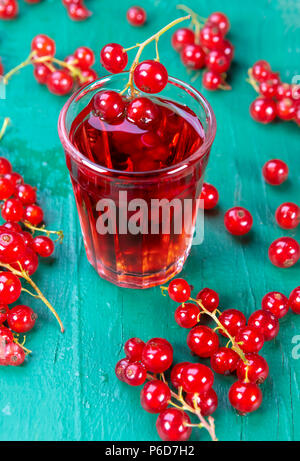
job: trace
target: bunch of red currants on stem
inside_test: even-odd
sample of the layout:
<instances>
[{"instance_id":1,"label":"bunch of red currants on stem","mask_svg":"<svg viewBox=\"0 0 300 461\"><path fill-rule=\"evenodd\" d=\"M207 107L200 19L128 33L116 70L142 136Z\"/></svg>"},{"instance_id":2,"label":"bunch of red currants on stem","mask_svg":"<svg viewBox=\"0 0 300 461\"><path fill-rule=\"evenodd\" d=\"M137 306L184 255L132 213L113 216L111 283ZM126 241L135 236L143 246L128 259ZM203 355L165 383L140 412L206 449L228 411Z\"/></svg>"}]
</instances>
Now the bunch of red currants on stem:
<instances>
[{"instance_id":1,"label":"bunch of red currants on stem","mask_svg":"<svg viewBox=\"0 0 300 461\"><path fill-rule=\"evenodd\" d=\"M0 157L0 187L1 215L5 222L0 227L0 265L1 269L0 276L0 365L20 365L24 362L26 354L31 352L24 346L24 342L19 342L18 335L29 332L33 327L37 317L33 310L27 305L17 305L11 308L9 306L19 300L22 291L42 300L57 319L62 331L64 330L60 319L52 306L31 278L31 275L35 273L39 264L39 256L43 258L50 257L54 251L54 242L49 235L55 235L60 243L64 237L62 231L50 231L38 226L42 224L44 217L43 209L36 204L36 189L29 184L25 184L21 175L13 171L10 163L5 157ZM20 279L24 280L34 289L33 293L22 287Z\"/></svg>"},{"instance_id":2,"label":"bunch of red currants on stem","mask_svg":"<svg viewBox=\"0 0 300 461\"><path fill-rule=\"evenodd\" d=\"M250 104L250 114L255 121L265 124L272 122L277 116L280 120L287 121L293 121L300 125L300 86L295 84L290 84L281 82L279 73L273 71L269 63L263 59L255 63L248 71L248 81L260 95Z\"/></svg>"},{"instance_id":3,"label":"bunch of red currants on stem","mask_svg":"<svg viewBox=\"0 0 300 461\"><path fill-rule=\"evenodd\" d=\"M201 17L189 8L184 5L178 5L177 9L181 9L191 14L191 28L179 28L173 35L172 40L172 45L175 50L180 53L181 60L185 67L192 70L197 71L205 67L207 70L203 73L202 82L205 89L212 90L223 89L224 91L231 88L226 82L226 74L230 67L233 58L234 48L230 41L224 38L229 30L230 26L229 20L225 14L221 12L213 12L207 19Z\"/></svg>"}]
</instances>

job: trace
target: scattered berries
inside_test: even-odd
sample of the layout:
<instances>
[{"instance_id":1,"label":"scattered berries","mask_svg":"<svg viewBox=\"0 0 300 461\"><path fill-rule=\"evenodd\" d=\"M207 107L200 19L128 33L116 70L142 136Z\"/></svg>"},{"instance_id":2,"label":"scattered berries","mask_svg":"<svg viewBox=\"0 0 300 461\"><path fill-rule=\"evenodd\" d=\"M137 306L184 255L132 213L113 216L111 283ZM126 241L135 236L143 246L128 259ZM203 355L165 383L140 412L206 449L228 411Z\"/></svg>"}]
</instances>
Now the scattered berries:
<instances>
[{"instance_id":1,"label":"scattered berries","mask_svg":"<svg viewBox=\"0 0 300 461\"><path fill-rule=\"evenodd\" d=\"M266 162L262 170L263 175L266 182L271 185L279 185L286 181L288 177L288 167L286 163L281 160L277 159L273 159Z\"/></svg>"},{"instance_id":2,"label":"scattered berries","mask_svg":"<svg viewBox=\"0 0 300 461\"><path fill-rule=\"evenodd\" d=\"M276 220L279 226L284 229L293 229L297 227L299 225L300 221L300 210L299 206L294 203L290 202L286 202L282 204L277 208L275 215Z\"/></svg>"},{"instance_id":3,"label":"scattered berries","mask_svg":"<svg viewBox=\"0 0 300 461\"><path fill-rule=\"evenodd\" d=\"M127 19L130 25L134 26L139 27L145 24L147 18L146 11L142 8L138 6L134 6L129 8L126 14Z\"/></svg>"},{"instance_id":4,"label":"scattered berries","mask_svg":"<svg viewBox=\"0 0 300 461\"><path fill-rule=\"evenodd\" d=\"M207 183L203 183L200 199L201 200L203 200L203 206L204 210L210 210L216 207L218 203L219 198L219 194L216 188L212 185Z\"/></svg>"},{"instance_id":5,"label":"scattered berries","mask_svg":"<svg viewBox=\"0 0 300 461\"><path fill-rule=\"evenodd\" d=\"M262 299L262 309L268 312L269 312L278 319L282 318L283 317L288 313L289 307L289 302L287 297L281 293L279 292L268 292Z\"/></svg>"},{"instance_id":6,"label":"scattered berries","mask_svg":"<svg viewBox=\"0 0 300 461\"><path fill-rule=\"evenodd\" d=\"M233 235L239 236L247 234L251 230L253 222L252 216L248 210L242 207L233 207L226 212L224 218L224 222L225 226L229 233Z\"/></svg>"},{"instance_id":7,"label":"scattered berries","mask_svg":"<svg viewBox=\"0 0 300 461\"><path fill-rule=\"evenodd\" d=\"M270 246L268 252L269 258L272 263L276 266L282 268L287 268L292 266L296 264L300 257L300 247L297 241L290 237L282 237L275 240Z\"/></svg>"}]
</instances>

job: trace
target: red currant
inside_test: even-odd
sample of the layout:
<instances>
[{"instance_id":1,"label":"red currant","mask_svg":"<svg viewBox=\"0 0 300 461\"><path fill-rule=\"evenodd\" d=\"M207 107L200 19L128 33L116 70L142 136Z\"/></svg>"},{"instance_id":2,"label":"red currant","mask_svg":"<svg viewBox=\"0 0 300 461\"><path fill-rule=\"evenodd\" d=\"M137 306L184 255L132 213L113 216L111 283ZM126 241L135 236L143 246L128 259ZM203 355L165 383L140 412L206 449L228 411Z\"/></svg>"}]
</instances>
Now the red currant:
<instances>
[{"instance_id":1,"label":"red currant","mask_svg":"<svg viewBox=\"0 0 300 461\"><path fill-rule=\"evenodd\" d=\"M84 79L84 81L79 83L80 86L87 85L95 81L98 77L97 73L92 69L81 70L81 74Z\"/></svg>"},{"instance_id":2,"label":"red currant","mask_svg":"<svg viewBox=\"0 0 300 461\"><path fill-rule=\"evenodd\" d=\"M269 312L279 319L283 317L288 313L289 307L288 299L286 296L279 292L268 292L262 299L262 309Z\"/></svg>"},{"instance_id":3,"label":"red currant","mask_svg":"<svg viewBox=\"0 0 300 461\"><path fill-rule=\"evenodd\" d=\"M45 236L38 236L33 239L32 246L33 249L39 256L44 257L50 257L53 253L55 248L53 242L49 237Z\"/></svg>"},{"instance_id":4,"label":"red currant","mask_svg":"<svg viewBox=\"0 0 300 461\"><path fill-rule=\"evenodd\" d=\"M161 413L158 417L156 424L157 431L160 438L164 441L184 441L188 440L191 434L192 429L189 425L191 422L189 417L186 413L181 410L174 408L168 408Z\"/></svg>"},{"instance_id":5,"label":"red currant","mask_svg":"<svg viewBox=\"0 0 300 461\"><path fill-rule=\"evenodd\" d=\"M18 185L16 190L15 195L24 205L30 205L36 202L36 192L35 188L28 184L22 184Z\"/></svg>"},{"instance_id":6,"label":"red currant","mask_svg":"<svg viewBox=\"0 0 300 461\"><path fill-rule=\"evenodd\" d=\"M13 231L6 230L8 231L0 231L0 261L4 263L12 263L18 261L22 257L25 252L25 244L24 240L21 235Z\"/></svg>"},{"instance_id":7,"label":"red currant","mask_svg":"<svg viewBox=\"0 0 300 461\"><path fill-rule=\"evenodd\" d=\"M175 320L179 326L183 327L184 328L191 328L195 326L199 321L200 312L198 307L194 304L190 303L183 303L182 305L178 306L175 312Z\"/></svg>"},{"instance_id":8,"label":"red currant","mask_svg":"<svg viewBox=\"0 0 300 461\"><path fill-rule=\"evenodd\" d=\"M210 328L204 325L200 325L193 328L189 333L187 337L187 344L191 351L195 354L199 356L204 358L211 357L216 351L219 347L219 338L216 332L215 332Z\"/></svg>"},{"instance_id":9,"label":"red currant","mask_svg":"<svg viewBox=\"0 0 300 461\"><path fill-rule=\"evenodd\" d=\"M181 373L181 380L182 386L184 391L188 393L197 393L201 394L210 390L212 386L214 381L214 377L213 373L210 368L205 365L198 363L188 363L183 369Z\"/></svg>"},{"instance_id":10,"label":"red currant","mask_svg":"<svg viewBox=\"0 0 300 461\"><path fill-rule=\"evenodd\" d=\"M0 327L7 319L7 317L9 310L8 306L5 304L0 304ZM0 332L0 337L1 335L1 330Z\"/></svg>"},{"instance_id":11,"label":"red currant","mask_svg":"<svg viewBox=\"0 0 300 461\"><path fill-rule=\"evenodd\" d=\"M135 68L134 73L134 81L138 89L144 92L149 93L158 93L164 89L168 81L168 74L166 68L159 62L152 60L147 60L142 62Z\"/></svg>"},{"instance_id":12,"label":"red currant","mask_svg":"<svg viewBox=\"0 0 300 461\"><path fill-rule=\"evenodd\" d=\"M259 83L259 93L264 96L268 98L272 98L276 96L277 92L277 88L280 81L279 77L277 73L270 73L267 79Z\"/></svg>"},{"instance_id":13,"label":"red currant","mask_svg":"<svg viewBox=\"0 0 300 461\"><path fill-rule=\"evenodd\" d=\"M269 341L273 339L278 335L279 329L279 322L277 317L276 317L269 311L261 309L256 311L252 313L248 320L248 325L253 326L260 330L264 337L264 341Z\"/></svg>"},{"instance_id":14,"label":"red currant","mask_svg":"<svg viewBox=\"0 0 300 461\"><path fill-rule=\"evenodd\" d=\"M199 408L202 416L208 416L214 413L218 406L218 397L216 393L212 387L210 390L204 393L198 394L200 393L187 393L185 397L185 402L193 408Z\"/></svg>"},{"instance_id":15,"label":"red currant","mask_svg":"<svg viewBox=\"0 0 300 461\"><path fill-rule=\"evenodd\" d=\"M146 12L142 7L136 6L134 6L129 8L126 14L127 19L130 25L135 26L141 26L145 24L147 17Z\"/></svg>"},{"instance_id":16,"label":"red currant","mask_svg":"<svg viewBox=\"0 0 300 461\"><path fill-rule=\"evenodd\" d=\"M191 29L187 28L181 28L177 30L176 30L172 37L172 45L174 49L178 52L181 52L183 48L187 45L193 45L195 41L195 35L194 33Z\"/></svg>"},{"instance_id":17,"label":"red currant","mask_svg":"<svg viewBox=\"0 0 300 461\"><path fill-rule=\"evenodd\" d=\"M225 37L230 28L230 24L229 21L227 17L224 13L220 12L215 12L211 14L210 15L207 19L207 23L217 25Z\"/></svg>"},{"instance_id":18,"label":"red currant","mask_svg":"<svg viewBox=\"0 0 300 461\"><path fill-rule=\"evenodd\" d=\"M247 326L240 328L235 338L236 341L242 350L247 353L254 352L258 352L263 347L264 341L264 337L260 330L253 326Z\"/></svg>"},{"instance_id":19,"label":"red currant","mask_svg":"<svg viewBox=\"0 0 300 461\"><path fill-rule=\"evenodd\" d=\"M211 367L215 372L219 374L228 375L232 373L236 370L239 359L239 355L231 349L226 347L220 347L211 357Z\"/></svg>"},{"instance_id":20,"label":"red currant","mask_svg":"<svg viewBox=\"0 0 300 461\"><path fill-rule=\"evenodd\" d=\"M22 220L24 213L22 202L20 200L12 198L13 199L7 199L4 203L2 209L1 215L4 220L11 221L15 221L17 222Z\"/></svg>"},{"instance_id":21,"label":"red currant","mask_svg":"<svg viewBox=\"0 0 300 461\"><path fill-rule=\"evenodd\" d=\"M95 113L102 119L109 123L113 123L120 119L124 116L125 106L124 100L120 94L114 91L110 90L106 90L98 93L94 96L94 101L93 101Z\"/></svg>"},{"instance_id":22,"label":"red currant","mask_svg":"<svg viewBox=\"0 0 300 461\"><path fill-rule=\"evenodd\" d=\"M7 321L10 328L17 333L25 333L29 331L34 327L37 316L34 312L29 306L23 305L19 305L12 308L9 312Z\"/></svg>"},{"instance_id":23,"label":"red currant","mask_svg":"<svg viewBox=\"0 0 300 461\"><path fill-rule=\"evenodd\" d=\"M297 107L296 103L293 99L289 98L281 98L277 103L277 104L276 108L278 117L283 120L288 121L294 119L294 118L296 114Z\"/></svg>"},{"instance_id":24,"label":"red currant","mask_svg":"<svg viewBox=\"0 0 300 461\"><path fill-rule=\"evenodd\" d=\"M230 41L228 40L223 40L223 41L220 45L218 49L224 53L228 58L231 62L232 61L234 54L234 47Z\"/></svg>"},{"instance_id":25,"label":"red currant","mask_svg":"<svg viewBox=\"0 0 300 461\"><path fill-rule=\"evenodd\" d=\"M170 377L172 385L176 388L181 387L182 385L181 377L182 371L185 366L191 364L188 362L180 362L173 367L171 371L171 375Z\"/></svg>"},{"instance_id":26,"label":"red currant","mask_svg":"<svg viewBox=\"0 0 300 461\"><path fill-rule=\"evenodd\" d=\"M236 381L231 387L229 391L229 400L231 404L238 412L242 414L246 414L257 410L260 406L262 402L262 393L260 389L256 384L252 383L248 383L240 381Z\"/></svg>"},{"instance_id":27,"label":"red currant","mask_svg":"<svg viewBox=\"0 0 300 461\"><path fill-rule=\"evenodd\" d=\"M24 241L26 247L31 247L32 249L33 242L33 238L32 234L27 231L23 231L22 230L21 235Z\"/></svg>"},{"instance_id":28,"label":"red currant","mask_svg":"<svg viewBox=\"0 0 300 461\"><path fill-rule=\"evenodd\" d=\"M295 314L300 314L300 286L299 286L292 291L289 297L289 305L292 310Z\"/></svg>"},{"instance_id":29,"label":"red currant","mask_svg":"<svg viewBox=\"0 0 300 461\"><path fill-rule=\"evenodd\" d=\"M13 342L14 339L13 334L10 329L2 325L0 325L0 348L3 344L5 345L11 342Z\"/></svg>"},{"instance_id":30,"label":"red currant","mask_svg":"<svg viewBox=\"0 0 300 461\"><path fill-rule=\"evenodd\" d=\"M138 386L143 384L146 380L147 375L147 371L144 364L139 362L130 362L126 367L124 370L124 381L128 384L132 386Z\"/></svg>"},{"instance_id":31,"label":"red currant","mask_svg":"<svg viewBox=\"0 0 300 461\"><path fill-rule=\"evenodd\" d=\"M71 19L75 21L82 21L86 19L91 16L92 13L82 4L73 1L69 6L68 9L68 14Z\"/></svg>"},{"instance_id":32,"label":"red currant","mask_svg":"<svg viewBox=\"0 0 300 461\"><path fill-rule=\"evenodd\" d=\"M262 172L265 180L268 184L275 185L279 185L283 183L288 177L288 167L286 163L281 160L277 159L273 159L266 162L263 167Z\"/></svg>"},{"instance_id":33,"label":"red currant","mask_svg":"<svg viewBox=\"0 0 300 461\"><path fill-rule=\"evenodd\" d=\"M12 172L12 167L10 162L4 157L0 157L0 175L4 175Z\"/></svg>"},{"instance_id":34,"label":"red currant","mask_svg":"<svg viewBox=\"0 0 300 461\"><path fill-rule=\"evenodd\" d=\"M297 227L299 225L300 221L300 210L299 206L294 203L290 202L288 202L281 204L277 209L275 215L276 220L279 226L285 229L293 229Z\"/></svg>"},{"instance_id":35,"label":"red currant","mask_svg":"<svg viewBox=\"0 0 300 461\"><path fill-rule=\"evenodd\" d=\"M158 106L152 101L148 98L143 97L139 97L131 101L127 108L127 119L131 122L135 124L140 128L144 130L152 130L157 126L160 121L160 111Z\"/></svg>"},{"instance_id":36,"label":"red currant","mask_svg":"<svg viewBox=\"0 0 300 461\"><path fill-rule=\"evenodd\" d=\"M55 42L51 38L46 35L42 34L35 36L32 41L31 48L31 50L35 52L35 56L40 57L48 56L52 58L55 54L56 49Z\"/></svg>"},{"instance_id":37,"label":"red currant","mask_svg":"<svg viewBox=\"0 0 300 461\"><path fill-rule=\"evenodd\" d=\"M23 231L22 230L21 225L16 222L6 222L0 226L0 231L11 231L19 233Z\"/></svg>"},{"instance_id":38,"label":"red currant","mask_svg":"<svg viewBox=\"0 0 300 461\"><path fill-rule=\"evenodd\" d=\"M167 370L171 366L173 359L173 348L169 342L162 338L153 338L146 343L143 350L142 355L142 361L146 367L150 372L157 373L161 373Z\"/></svg>"},{"instance_id":39,"label":"red currant","mask_svg":"<svg viewBox=\"0 0 300 461\"><path fill-rule=\"evenodd\" d=\"M77 48L74 53L74 58L77 62L76 63L76 67L78 67L82 70L86 70L93 66L95 62L95 57L94 53L91 49L87 47L82 46L78 48Z\"/></svg>"},{"instance_id":40,"label":"red currant","mask_svg":"<svg viewBox=\"0 0 300 461\"><path fill-rule=\"evenodd\" d=\"M222 47L223 38L223 34L220 29L218 25L206 23L206 25L201 29L200 34L200 42L202 46L209 49L209 50L218 49Z\"/></svg>"},{"instance_id":41,"label":"red currant","mask_svg":"<svg viewBox=\"0 0 300 461\"><path fill-rule=\"evenodd\" d=\"M200 45L195 44L191 44L183 47L181 53L181 58L182 62L186 67L194 70L198 70L204 67L205 61L205 53L203 49Z\"/></svg>"},{"instance_id":42,"label":"red currant","mask_svg":"<svg viewBox=\"0 0 300 461\"><path fill-rule=\"evenodd\" d=\"M276 98L280 99L285 98L291 98L292 96L292 86L287 83L280 83L277 87L276 94Z\"/></svg>"},{"instance_id":43,"label":"red currant","mask_svg":"<svg viewBox=\"0 0 300 461\"><path fill-rule=\"evenodd\" d=\"M253 119L258 122L266 124L272 122L276 117L277 113L276 102L270 98L258 97L251 103L250 108L250 114Z\"/></svg>"},{"instance_id":44,"label":"red currant","mask_svg":"<svg viewBox=\"0 0 300 461\"><path fill-rule=\"evenodd\" d=\"M219 73L211 71L205 71L203 74L202 79L202 83L204 87L208 90L214 91L221 87L223 83L224 83L223 78Z\"/></svg>"},{"instance_id":45,"label":"red currant","mask_svg":"<svg viewBox=\"0 0 300 461\"><path fill-rule=\"evenodd\" d=\"M261 356L255 353L250 353L245 355L247 362L246 364L243 360L239 361L237 368L237 376L239 380L243 381L247 378L251 383L260 384L264 382L268 376L269 372L269 367L266 360Z\"/></svg>"},{"instance_id":46,"label":"red currant","mask_svg":"<svg viewBox=\"0 0 300 461\"><path fill-rule=\"evenodd\" d=\"M206 210L210 210L216 207L217 204L219 199L219 194L216 188L212 185L207 183L203 183L200 199L201 200L203 200L203 208Z\"/></svg>"},{"instance_id":47,"label":"red currant","mask_svg":"<svg viewBox=\"0 0 300 461\"><path fill-rule=\"evenodd\" d=\"M4 177L0 177L0 200L5 200L9 198L13 195L14 191L14 186L12 182L8 179Z\"/></svg>"},{"instance_id":48,"label":"red currant","mask_svg":"<svg viewBox=\"0 0 300 461\"><path fill-rule=\"evenodd\" d=\"M36 271L38 267L39 263L37 254L32 250L33 249L29 247L25 249L25 253L19 258L17 263L12 263L11 265L14 269L19 270L20 268L19 263L20 263L22 267L30 276L34 274Z\"/></svg>"},{"instance_id":49,"label":"red currant","mask_svg":"<svg viewBox=\"0 0 300 461\"><path fill-rule=\"evenodd\" d=\"M17 344L13 342L11 342L6 345L5 350L5 365L15 366L19 366L24 362L25 358L25 353L21 347Z\"/></svg>"},{"instance_id":50,"label":"red currant","mask_svg":"<svg viewBox=\"0 0 300 461\"><path fill-rule=\"evenodd\" d=\"M295 239L288 237L281 237L271 243L270 247L268 252L270 261L277 267L286 268L290 267L297 263L300 257L300 247L298 243Z\"/></svg>"},{"instance_id":51,"label":"red currant","mask_svg":"<svg viewBox=\"0 0 300 461\"><path fill-rule=\"evenodd\" d=\"M125 68L128 62L128 57L127 53L122 46L116 43L111 43L104 46L101 51L100 57L102 66L107 70L112 73L117 73L122 72Z\"/></svg>"},{"instance_id":52,"label":"red currant","mask_svg":"<svg viewBox=\"0 0 300 461\"><path fill-rule=\"evenodd\" d=\"M9 173L7 173L3 176L7 179L14 185L14 188L16 188L16 187L24 182L22 177L19 173L13 172Z\"/></svg>"},{"instance_id":53,"label":"red currant","mask_svg":"<svg viewBox=\"0 0 300 461\"><path fill-rule=\"evenodd\" d=\"M191 292L191 288L187 281L183 279L179 278L178 278L171 281L168 288L168 293L171 299L176 302L181 303L186 302L190 297Z\"/></svg>"},{"instance_id":54,"label":"red currant","mask_svg":"<svg viewBox=\"0 0 300 461\"><path fill-rule=\"evenodd\" d=\"M209 288L203 288L197 295L195 299L200 300L205 309L211 312L215 311L218 308L219 304L219 297L218 293L213 290Z\"/></svg>"},{"instance_id":55,"label":"red currant","mask_svg":"<svg viewBox=\"0 0 300 461\"><path fill-rule=\"evenodd\" d=\"M25 209L24 215L24 219L34 226L37 226L41 224L44 218L44 214L42 208L37 205L33 204L34 205L28 205Z\"/></svg>"},{"instance_id":56,"label":"red currant","mask_svg":"<svg viewBox=\"0 0 300 461\"><path fill-rule=\"evenodd\" d=\"M126 341L125 346L124 344L124 349L126 357L131 361L138 361L142 360L142 354L145 344L140 338L138 338L134 337Z\"/></svg>"},{"instance_id":57,"label":"red currant","mask_svg":"<svg viewBox=\"0 0 300 461\"><path fill-rule=\"evenodd\" d=\"M47 83L47 80L51 73L52 72L50 68L46 65L42 63L39 63L34 65L34 76L38 83L43 85Z\"/></svg>"},{"instance_id":58,"label":"red currant","mask_svg":"<svg viewBox=\"0 0 300 461\"><path fill-rule=\"evenodd\" d=\"M10 272L0 271L0 304L10 304L16 301L20 297L22 285L18 277Z\"/></svg>"},{"instance_id":59,"label":"red currant","mask_svg":"<svg viewBox=\"0 0 300 461\"><path fill-rule=\"evenodd\" d=\"M241 236L247 234L251 230L253 222L252 216L248 210L242 207L233 207L226 212L224 218L224 223L227 230L229 232L233 235Z\"/></svg>"},{"instance_id":60,"label":"red currant","mask_svg":"<svg viewBox=\"0 0 300 461\"><path fill-rule=\"evenodd\" d=\"M171 399L171 393L170 389L167 384L161 381L156 379L145 384L141 392L141 404L144 409L148 412L153 413L160 413L167 408L168 404Z\"/></svg>"},{"instance_id":61,"label":"red currant","mask_svg":"<svg viewBox=\"0 0 300 461\"><path fill-rule=\"evenodd\" d=\"M205 62L208 69L214 72L221 73L225 72L229 69L231 61L230 60L225 54L224 52L217 50L212 50L206 55Z\"/></svg>"},{"instance_id":62,"label":"red currant","mask_svg":"<svg viewBox=\"0 0 300 461\"><path fill-rule=\"evenodd\" d=\"M72 76L65 70L56 70L50 74L47 80L47 87L50 92L56 95L65 95L71 92L74 83L73 80Z\"/></svg>"},{"instance_id":63,"label":"red currant","mask_svg":"<svg viewBox=\"0 0 300 461\"><path fill-rule=\"evenodd\" d=\"M13 19L18 15L19 7L18 9L18 4L16 0L1 0L0 5L0 19L9 20Z\"/></svg>"},{"instance_id":64,"label":"red currant","mask_svg":"<svg viewBox=\"0 0 300 461\"><path fill-rule=\"evenodd\" d=\"M252 73L255 80L260 81L260 82L265 80L268 78L271 71L271 68L268 62L263 60L260 60L255 63L252 68Z\"/></svg>"},{"instance_id":65,"label":"red currant","mask_svg":"<svg viewBox=\"0 0 300 461\"><path fill-rule=\"evenodd\" d=\"M118 361L115 368L115 373L118 379L121 381L125 382L124 372L127 366L131 363L129 359L125 358Z\"/></svg>"},{"instance_id":66,"label":"red currant","mask_svg":"<svg viewBox=\"0 0 300 461\"><path fill-rule=\"evenodd\" d=\"M219 318L220 323L224 326L231 336L235 337L240 328L244 327L246 324L246 318L242 312L236 309L229 309L224 311L223 311ZM220 329L220 333L224 336L228 336Z\"/></svg>"}]
</instances>

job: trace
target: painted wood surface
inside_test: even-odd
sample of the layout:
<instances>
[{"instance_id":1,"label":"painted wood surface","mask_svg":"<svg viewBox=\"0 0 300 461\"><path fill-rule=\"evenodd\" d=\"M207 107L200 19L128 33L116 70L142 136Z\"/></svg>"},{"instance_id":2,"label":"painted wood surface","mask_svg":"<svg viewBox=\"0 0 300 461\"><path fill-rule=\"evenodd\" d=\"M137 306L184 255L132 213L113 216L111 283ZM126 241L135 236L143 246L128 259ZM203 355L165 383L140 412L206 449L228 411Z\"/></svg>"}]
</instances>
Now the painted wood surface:
<instances>
[{"instance_id":1,"label":"painted wood surface","mask_svg":"<svg viewBox=\"0 0 300 461\"><path fill-rule=\"evenodd\" d=\"M44 208L49 228L63 228L66 236L51 262L42 262L35 279L59 311L66 326L66 333L61 335L54 320L41 304L22 294L22 302L33 304L39 315L37 325L27 344L35 352L27 364L20 368L0 368L0 440L157 440L155 417L143 411L139 404L139 391L117 381L114 375L115 362L122 356L122 347L127 337L138 336L146 340L156 336L166 337L174 345L176 361L189 359L185 332L176 325L173 318L174 306L167 298L161 297L159 287L142 292L120 289L100 279L86 259L71 187L56 127L58 115L65 99L51 95L34 81L30 67L13 78L7 89L6 100L0 100L0 115L12 118L12 124L0 147L1 155L7 155L26 180L39 187L39 200ZM230 72L233 91L210 93L203 90L214 108L218 125L217 134L207 171L206 180L216 185L220 193L220 203L217 210L206 215L204 245L194 247L182 273L196 289L208 286L219 291L223 308L237 307L248 315L260 306L262 295L274 289L287 294L300 283L300 264L284 271L273 267L267 259L267 249L272 240L283 235L290 235L300 239L300 231L284 232L274 224L274 211L280 203L299 199L300 192L299 129L294 123L275 123L269 126L258 125L249 118L248 107L255 96L254 91L245 81L248 67L258 59L266 58L287 82L300 71L299 52L300 34L299 23L300 9L298 0L205 1L189 0L189 5L204 16L215 10L222 10L228 15L232 24L230 37L236 48L235 60ZM76 23L69 20L59 0L44 0L41 4L30 6L21 1L19 19L8 23L0 22L0 55L7 70L27 56L31 40L36 33L45 33L56 39L58 57L62 58L81 45L91 46L98 54L104 43L116 41L128 46L140 41L179 15L176 9L176 0L140 1L147 10L149 18L147 26L140 29L130 28L125 19L125 12L132 2L128 0L109 2L94 0L86 1L95 14L88 22ZM217 433L220 440L299 440L299 404L300 361L292 358L293 338L300 333L300 318L290 314L281 321L281 332L275 341L264 346L263 353L270 365L270 376L263 386L264 401L259 411L248 417L237 416L230 407L227 398L228 389L235 378L217 377L215 386L220 398L219 407L215 414ZM254 229L248 237L237 239L224 232L223 213L233 205L244 205L253 213ZM290 165L290 178L282 187L274 188L266 185L261 176L261 167L269 158L281 158ZM171 47L169 34L160 41L161 58L171 74L189 82L190 78ZM208 440L205 431L193 434L194 440ZM201 91L201 78L193 84ZM95 69L103 74L98 61Z\"/></svg>"}]
</instances>

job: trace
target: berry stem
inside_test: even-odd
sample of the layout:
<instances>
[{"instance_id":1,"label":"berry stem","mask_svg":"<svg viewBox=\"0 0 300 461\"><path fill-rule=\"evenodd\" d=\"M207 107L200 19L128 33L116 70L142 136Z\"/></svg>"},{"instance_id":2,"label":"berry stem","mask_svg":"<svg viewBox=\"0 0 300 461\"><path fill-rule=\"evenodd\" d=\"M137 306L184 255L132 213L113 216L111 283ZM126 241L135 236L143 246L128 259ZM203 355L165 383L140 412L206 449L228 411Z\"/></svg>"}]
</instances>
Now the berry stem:
<instances>
[{"instance_id":1,"label":"berry stem","mask_svg":"<svg viewBox=\"0 0 300 461\"><path fill-rule=\"evenodd\" d=\"M5 117L5 118L2 125L0 132L0 141L1 141L5 134L7 128L10 123L10 119L9 117Z\"/></svg>"},{"instance_id":2,"label":"berry stem","mask_svg":"<svg viewBox=\"0 0 300 461\"><path fill-rule=\"evenodd\" d=\"M200 32L201 28L206 21L207 18L201 17L190 8L183 4L179 4L176 8L183 11L187 13L191 16L191 26L194 27L195 37L195 43L198 44L200 43Z\"/></svg>"},{"instance_id":3,"label":"berry stem","mask_svg":"<svg viewBox=\"0 0 300 461\"><path fill-rule=\"evenodd\" d=\"M23 68L31 64L31 60L34 55L35 55L35 51L34 51L29 54L29 55L26 59L26 60L22 62L18 65L12 69L7 73L3 76L3 82L6 86L8 83L8 81L12 76L13 75Z\"/></svg>"},{"instance_id":4,"label":"berry stem","mask_svg":"<svg viewBox=\"0 0 300 461\"><path fill-rule=\"evenodd\" d=\"M259 92L259 87L256 81L253 77L253 75L252 68L249 68L248 71L248 78L246 80L254 89L258 94Z\"/></svg>"},{"instance_id":5,"label":"berry stem","mask_svg":"<svg viewBox=\"0 0 300 461\"><path fill-rule=\"evenodd\" d=\"M36 232L40 232L47 233L45 234L49 237L51 234L55 234L59 236L58 237L56 241L59 241L61 244L64 238L64 234L63 231L54 231L46 229L44 226L40 227L36 227L31 224L31 223L27 221L23 221L23 223L26 227L32 231L32 233Z\"/></svg>"}]
</instances>

